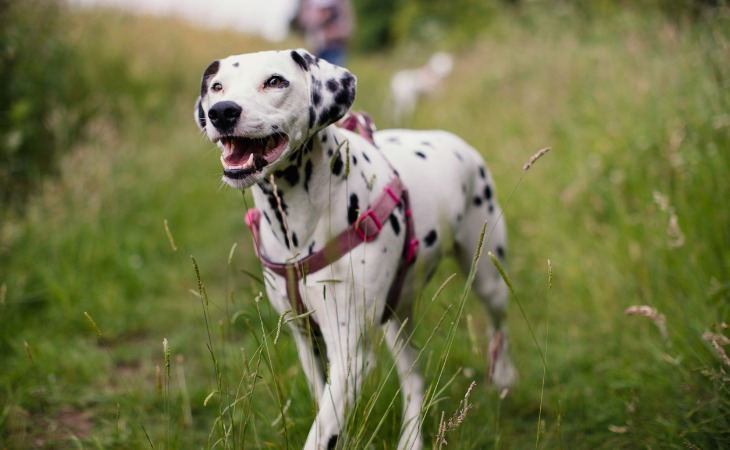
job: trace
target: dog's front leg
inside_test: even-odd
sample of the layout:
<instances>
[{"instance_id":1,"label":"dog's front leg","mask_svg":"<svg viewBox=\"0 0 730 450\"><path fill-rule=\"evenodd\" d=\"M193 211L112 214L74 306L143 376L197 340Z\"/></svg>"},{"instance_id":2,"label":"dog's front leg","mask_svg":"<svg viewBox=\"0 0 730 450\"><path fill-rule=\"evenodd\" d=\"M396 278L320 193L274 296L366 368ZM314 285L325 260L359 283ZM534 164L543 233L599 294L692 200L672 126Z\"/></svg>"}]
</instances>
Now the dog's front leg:
<instances>
[{"instance_id":1,"label":"dog's front leg","mask_svg":"<svg viewBox=\"0 0 730 450\"><path fill-rule=\"evenodd\" d=\"M335 322L335 329L323 329L323 337L327 347L327 353L329 361L327 382L324 386L324 390L319 402L319 410L304 446L308 450L315 450L335 448L339 435L345 427L346 411L360 394L371 358L363 344L362 333L363 329L351 315L349 319L341 319Z\"/></svg>"},{"instance_id":2,"label":"dog's front leg","mask_svg":"<svg viewBox=\"0 0 730 450\"><path fill-rule=\"evenodd\" d=\"M323 353L325 349L319 348L318 343L314 339L306 330L302 331L296 326L292 324L291 329L296 345L301 365L309 385L311 394L314 395L315 403L319 405L323 396L325 385L325 376L323 364Z\"/></svg>"}]
</instances>

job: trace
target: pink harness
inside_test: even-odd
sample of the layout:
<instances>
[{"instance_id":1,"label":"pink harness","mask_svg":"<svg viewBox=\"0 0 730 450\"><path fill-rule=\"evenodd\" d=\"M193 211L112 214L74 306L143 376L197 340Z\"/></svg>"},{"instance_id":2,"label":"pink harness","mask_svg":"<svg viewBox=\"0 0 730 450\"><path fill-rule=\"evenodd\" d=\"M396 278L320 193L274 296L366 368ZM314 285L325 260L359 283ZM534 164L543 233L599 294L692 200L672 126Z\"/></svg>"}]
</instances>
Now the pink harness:
<instances>
[{"instance_id":1,"label":"pink harness","mask_svg":"<svg viewBox=\"0 0 730 450\"><path fill-rule=\"evenodd\" d=\"M406 218L406 225L404 245L398 270L389 291L382 319L382 323L390 318L395 310L401 293L407 269L414 261L419 247L419 242L416 238L407 190L396 172L392 179L366 212L362 214L356 222L327 243L321 250L297 261L288 263L276 263L267 259L262 250L259 231L261 215L258 209L249 209L246 216L246 223L252 231L255 251L262 264L273 272L287 280L287 295L291 304L300 315L307 311L299 289L299 282L309 274L314 273L328 266L348 253L363 242L367 243L375 239L395 208L402 200ZM309 319L311 329L316 333L319 333L319 326L310 314Z\"/></svg>"}]
</instances>

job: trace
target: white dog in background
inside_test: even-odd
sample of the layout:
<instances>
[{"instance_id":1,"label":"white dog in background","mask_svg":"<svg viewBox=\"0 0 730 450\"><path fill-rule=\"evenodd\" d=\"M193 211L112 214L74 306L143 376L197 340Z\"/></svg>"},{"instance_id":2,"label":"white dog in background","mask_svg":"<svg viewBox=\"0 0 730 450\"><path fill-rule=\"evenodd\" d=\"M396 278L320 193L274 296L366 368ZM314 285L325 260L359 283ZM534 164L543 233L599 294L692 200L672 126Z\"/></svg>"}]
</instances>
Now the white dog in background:
<instances>
[{"instance_id":1,"label":"white dog in background","mask_svg":"<svg viewBox=\"0 0 730 450\"><path fill-rule=\"evenodd\" d=\"M419 68L401 70L395 73L391 79L391 96L393 103L393 118L398 122L412 115L415 110L419 97L433 92L445 78L449 75L453 68L453 57L447 52L437 52L431 56L427 64Z\"/></svg>"}]
</instances>

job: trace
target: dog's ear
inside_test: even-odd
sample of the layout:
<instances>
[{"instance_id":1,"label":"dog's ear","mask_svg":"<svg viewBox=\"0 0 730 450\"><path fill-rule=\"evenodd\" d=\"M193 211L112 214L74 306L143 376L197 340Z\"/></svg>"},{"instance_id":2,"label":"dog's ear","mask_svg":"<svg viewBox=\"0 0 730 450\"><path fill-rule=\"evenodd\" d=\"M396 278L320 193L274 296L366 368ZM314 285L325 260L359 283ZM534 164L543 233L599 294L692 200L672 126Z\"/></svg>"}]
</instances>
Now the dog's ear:
<instances>
[{"instance_id":1,"label":"dog's ear","mask_svg":"<svg viewBox=\"0 0 730 450\"><path fill-rule=\"evenodd\" d=\"M320 129L335 122L344 116L353 104L356 91L356 79L354 75L344 68L315 57L303 49L291 50L291 56L297 65L310 76L310 112L309 125L310 129Z\"/></svg>"},{"instance_id":2,"label":"dog's ear","mask_svg":"<svg viewBox=\"0 0 730 450\"><path fill-rule=\"evenodd\" d=\"M217 74L220 64L217 60L211 63L205 70L201 80L200 93L196 101L194 112L194 117L201 130L206 128L206 117L205 112L202 106L202 99L206 96L208 91L210 78Z\"/></svg>"},{"instance_id":3,"label":"dog's ear","mask_svg":"<svg viewBox=\"0 0 730 450\"><path fill-rule=\"evenodd\" d=\"M194 111L194 118L198 126L201 130L205 130L206 124L207 124L205 112L202 106L201 101L201 97L199 96L196 101Z\"/></svg>"}]
</instances>

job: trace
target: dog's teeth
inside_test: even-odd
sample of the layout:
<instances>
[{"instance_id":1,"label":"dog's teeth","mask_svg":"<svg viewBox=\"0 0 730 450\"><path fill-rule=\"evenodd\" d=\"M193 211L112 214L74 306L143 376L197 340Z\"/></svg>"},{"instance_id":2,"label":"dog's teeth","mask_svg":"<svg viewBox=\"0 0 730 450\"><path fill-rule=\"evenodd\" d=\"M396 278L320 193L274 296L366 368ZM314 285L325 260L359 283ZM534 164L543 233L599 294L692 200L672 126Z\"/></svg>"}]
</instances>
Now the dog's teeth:
<instances>
[{"instance_id":1,"label":"dog's teeth","mask_svg":"<svg viewBox=\"0 0 730 450\"><path fill-rule=\"evenodd\" d=\"M252 152L249 157L247 161L244 163L243 168L249 168L253 165L254 161L254 155Z\"/></svg>"}]
</instances>

